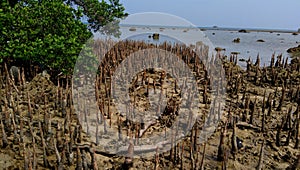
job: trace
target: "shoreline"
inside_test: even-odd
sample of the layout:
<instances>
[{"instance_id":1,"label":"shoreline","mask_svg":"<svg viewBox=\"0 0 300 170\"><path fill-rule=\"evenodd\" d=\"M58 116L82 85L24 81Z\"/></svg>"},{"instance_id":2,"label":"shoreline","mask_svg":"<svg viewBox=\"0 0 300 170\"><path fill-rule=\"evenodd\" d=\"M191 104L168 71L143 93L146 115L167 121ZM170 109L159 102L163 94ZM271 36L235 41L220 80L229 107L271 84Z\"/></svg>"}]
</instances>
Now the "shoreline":
<instances>
[{"instance_id":1,"label":"shoreline","mask_svg":"<svg viewBox=\"0 0 300 170\"><path fill-rule=\"evenodd\" d=\"M211 30L228 31L237 31L237 32L241 30L243 30L247 31L246 33L257 32L261 32L278 33L298 33L298 34L300 33L296 31L298 30L289 30L273 29L268 29L252 28L232 28L220 27L216 28L210 27L197 27L200 28L202 30Z\"/></svg>"},{"instance_id":2,"label":"shoreline","mask_svg":"<svg viewBox=\"0 0 300 170\"><path fill-rule=\"evenodd\" d=\"M246 33L255 32L262 32L279 33L295 33L300 34L297 30L281 29L260 28L240 28L222 27L218 27L212 26L214 27L196 26L192 26L194 25L188 26L171 26L153 25L143 25L125 24L120 24L121 27L128 27L147 28L147 27L154 28L169 28L188 29L192 29L197 28L201 30L202 31L210 30L229 31L234 31L245 30L248 32Z\"/></svg>"}]
</instances>

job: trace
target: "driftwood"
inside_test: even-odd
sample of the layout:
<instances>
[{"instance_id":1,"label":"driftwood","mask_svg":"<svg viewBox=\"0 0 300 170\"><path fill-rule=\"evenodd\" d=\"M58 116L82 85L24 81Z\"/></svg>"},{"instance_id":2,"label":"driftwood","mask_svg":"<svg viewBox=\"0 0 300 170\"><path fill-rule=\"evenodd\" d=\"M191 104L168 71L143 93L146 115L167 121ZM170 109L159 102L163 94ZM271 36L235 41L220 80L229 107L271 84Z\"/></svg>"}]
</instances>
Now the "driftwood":
<instances>
[{"instance_id":1,"label":"driftwood","mask_svg":"<svg viewBox=\"0 0 300 170\"><path fill-rule=\"evenodd\" d=\"M157 148L163 148L165 145L172 144L168 141L163 141L161 142L160 142L155 145L148 145L134 146L134 153L143 153L156 151ZM116 153L117 154L123 154L127 153L128 147L129 146L122 146L124 147L120 147Z\"/></svg>"},{"instance_id":2,"label":"driftwood","mask_svg":"<svg viewBox=\"0 0 300 170\"><path fill-rule=\"evenodd\" d=\"M145 124L145 128L140 130L139 135L140 133L139 138L142 138L145 133L150 127L155 125L157 122L156 120L155 120L151 122L146 125Z\"/></svg>"},{"instance_id":3,"label":"driftwood","mask_svg":"<svg viewBox=\"0 0 300 170\"><path fill-rule=\"evenodd\" d=\"M99 154L108 157L113 157L119 155L124 155L126 154L128 150L128 146L124 146L119 148L118 151L114 152L109 152L101 150L97 148L93 148L91 145L87 144L74 144L74 145L72 148L73 151L77 151L77 148L81 150L85 150L87 152L91 154ZM154 152L158 147L158 149L162 148L166 145L170 144L170 142L168 141L164 141L160 142L155 145L148 145L134 146L134 153L138 154L141 153Z\"/></svg>"},{"instance_id":4,"label":"driftwood","mask_svg":"<svg viewBox=\"0 0 300 170\"><path fill-rule=\"evenodd\" d=\"M112 157L117 155L117 153L109 153L105 151L100 150L96 148L92 148L89 144L74 144L74 146L72 148L73 151L77 151L77 149L81 150L85 150L86 152L98 154L108 157Z\"/></svg>"},{"instance_id":5,"label":"driftwood","mask_svg":"<svg viewBox=\"0 0 300 170\"><path fill-rule=\"evenodd\" d=\"M240 129L251 129L256 131L260 131L261 129L260 127L244 122L239 122L235 124L237 125L236 126Z\"/></svg>"}]
</instances>

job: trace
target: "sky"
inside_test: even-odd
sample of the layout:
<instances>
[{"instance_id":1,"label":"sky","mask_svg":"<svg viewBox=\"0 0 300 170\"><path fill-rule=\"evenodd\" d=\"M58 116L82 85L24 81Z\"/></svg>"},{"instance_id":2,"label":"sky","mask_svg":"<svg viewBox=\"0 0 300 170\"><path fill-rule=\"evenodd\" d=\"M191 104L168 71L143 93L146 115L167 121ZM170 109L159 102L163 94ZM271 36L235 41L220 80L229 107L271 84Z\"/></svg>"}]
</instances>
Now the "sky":
<instances>
[{"instance_id":1,"label":"sky","mask_svg":"<svg viewBox=\"0 0 300 170\"><path fill-rule=\"evenodd\" d=\"M161 12L171 14L185 19L197 26L202 27L210 27L215 26L233 28L250 28L273 29L279 29L298 30L300 27L300 0L119 0L124 5L126 13L132 14L146 12Z\"/></svg>"}]
</instances>

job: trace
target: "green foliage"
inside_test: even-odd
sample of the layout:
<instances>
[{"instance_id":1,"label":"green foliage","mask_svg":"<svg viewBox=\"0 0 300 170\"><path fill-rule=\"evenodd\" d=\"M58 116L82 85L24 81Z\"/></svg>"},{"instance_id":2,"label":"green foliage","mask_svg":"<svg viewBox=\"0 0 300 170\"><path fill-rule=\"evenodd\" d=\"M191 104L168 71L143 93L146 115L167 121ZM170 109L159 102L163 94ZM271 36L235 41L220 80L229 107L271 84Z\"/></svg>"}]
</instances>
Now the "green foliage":
<instances>
[{"instance_id":1,"label":"green foliage","mask_svg":"<svg viewBox=\"0 0 300 170\"><path fill-rule=\"evenodd\" d=\"M101 31L107 34L112 34L110 35L118 36L119 34L117 25L118 21L116 18L123 18L127 16L128 14L123 12L125 11L124 7L119 3L119 0L109 0L109 3L103 0L100 3L99 0L69 0L68 3L72 2L77 5L83 9L83 13L88 17L89 28L94 31ZM105 25L107 27L102 27ZM108 25L111 24L113 25Z\"/></svg>"},{"instance_id":2,"label":"green foliage","mask_svg":"<svg viewBox=\"0 0 300 170\"><path fill-rule=\"evenodd\" d=\"M103 1L101 2L95 0L78 0L70 1L56 0L48 1L26 0L19 1L13 0L7 1L1 1L0 16L0 62L7 62L19 60L19 61L40 63L52 72L62 72L66 74L71 74L77 58L84 44L92 35L91 31L98 31L106 24L125 16L124 9L118 2L118 0L111 0L111 5ZM84 14L89 17L89 25L82 23L81 18ZM77 5L76 9L73 5Z\"/></svg>"}]
</instances>

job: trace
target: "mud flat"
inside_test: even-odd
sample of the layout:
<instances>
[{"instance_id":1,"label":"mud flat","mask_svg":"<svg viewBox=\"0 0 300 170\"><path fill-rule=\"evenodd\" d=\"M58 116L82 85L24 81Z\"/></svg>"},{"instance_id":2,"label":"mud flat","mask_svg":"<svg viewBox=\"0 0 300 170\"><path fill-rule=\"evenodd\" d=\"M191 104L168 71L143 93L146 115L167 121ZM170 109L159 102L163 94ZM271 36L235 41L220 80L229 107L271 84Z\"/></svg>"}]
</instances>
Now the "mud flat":
<instances>
[{"instance_id":1,"label":"mud flat","mask_svg":"<svg viewBox=\"0 0 300 170\"><path fill-rule=\"evenodd\" d=\"M78 89L71 88L71 81L62 81L52 82L43 74L37 74L32 80L28 81L23 72L20 73L19 80L12 80L6 65L1 65L0 92L0 108L1 114L0 139L0 168L5 169L175 169L294 169L299 168L300 154L299 148L300 88L300 61L296 58L289 63L280 55L271 57L270 66L260 67L260 57L253 63L248 59L246 71L237 65L238 55L224 56L217 52L215 59L205 58L205 47L197 54L185 46L163 44L159 46L131 41L121 42L114 47L99 68L99 73L95 82L95 89L88 89L87 93L95 94L98 110L89 109L91 103L83 98L77 98ZM191 101L199 99L199 110L195 117L195 122L189 121L190 103L181 102L194 96L189 96L185 87L190 85L188 81L181 86L176 79L163 70L157 69L143 70L133 77L129 88L130 103L117 103L113 94L123 90L110 91L112 82L111 78L123 59L135 50L154 48L163 49L173 52L189 66L196 78L199 95ZM152 96L167 104L165 108L155 107L155 111L141 114L143 110L149 109ZM207 74L220 71L212 65L221 64L224 71L224 77L217 80ZM226 89L226 94L223 107L219 107L222 103L218 102L217 95ZM183 125L190 126L191 130L185 137L179 129ZM151 143L147 139L154 135L161 135L162 142L155 141ZM123 113L118 113L117 104L131 111ZM224 87L219 86L212 90L212 83L226 83ZM205 134L211 127L214 133L205 140ZM178 114L181 108L185 114L182 117ZM209 114L212 108L216 108L214 114ZM98 49L102 42L96 41ZM149 153L140 157L141 152ZM152 58L155 54L145 54ZM83 78L82 83L90 83ZM200 54L201 59L194 57Z\"/></svg>"}]
</instances>

